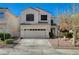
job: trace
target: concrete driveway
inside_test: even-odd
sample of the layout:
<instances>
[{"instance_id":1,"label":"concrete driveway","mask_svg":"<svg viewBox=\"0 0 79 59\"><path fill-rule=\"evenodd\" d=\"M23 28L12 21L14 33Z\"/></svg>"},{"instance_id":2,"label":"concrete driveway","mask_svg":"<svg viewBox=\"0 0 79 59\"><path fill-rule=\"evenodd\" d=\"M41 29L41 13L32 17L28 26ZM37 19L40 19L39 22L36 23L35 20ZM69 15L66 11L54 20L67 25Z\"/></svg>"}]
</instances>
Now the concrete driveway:
<instances>
[{"instance_id":1,"label":"concrete driveway","mask_svg":"<svg viewBox=\"0 0 79 59\"><path fill-rule=\"evenodd\" d=\"M75 50L63 49L54 49L50 44L48 41L48 39L23 39L21 40L20 41L18 45L17 45L13 48L0 48L0 54L3 55L72 55L79 54L79 50Z\"/></svg>"},{"instance_id":2,"label":"concrete driveway","mask_svg":"<svg viewBox=\"0 0 79 59\"><path fill-rule=\"evenodd\" d=\"M34 55L38 55L51 54L56 54L55 50L54 52L53 49L49 43L47 39L22 39L17 46L15 46L14 50L13 50L8 54L23 54ZM52 52L51 53L51 51L52 51Z\"/></svg>"}]
</instances>

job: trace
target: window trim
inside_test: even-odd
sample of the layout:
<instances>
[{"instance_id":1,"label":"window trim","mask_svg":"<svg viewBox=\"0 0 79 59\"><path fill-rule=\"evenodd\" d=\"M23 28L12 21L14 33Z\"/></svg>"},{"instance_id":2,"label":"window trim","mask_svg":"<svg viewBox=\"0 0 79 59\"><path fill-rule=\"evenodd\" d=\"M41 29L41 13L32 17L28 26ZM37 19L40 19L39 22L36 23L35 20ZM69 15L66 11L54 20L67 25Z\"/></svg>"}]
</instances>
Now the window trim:
<instances>
[{"instance_id":1,"label":"window trim","mask_svg":"<svg viewBox=\"0 0 79 59\"><path fill-rule=\"evenodd\" d=\"M48 15L41 15L41 21L42 20L43 21L47 21L47 16ZM42 17L43 16L46 16L46 19L43 18L45 17Z\"/></svg>"},{"instance_id":2,"label":"window trim","mask_svg":"<svg viewBox=\"0 0 79 59\"><path fill-rule=\"evenodd\" d=\"M26 14L26 21L34 21L34 14ZM31 20L28 20L27 17ZM29 16L29 15L32 15L32 16ZM30 19L31 17L32 19ZM29 16L29 17L28 17Z\"/></svg>"}]
</instances>

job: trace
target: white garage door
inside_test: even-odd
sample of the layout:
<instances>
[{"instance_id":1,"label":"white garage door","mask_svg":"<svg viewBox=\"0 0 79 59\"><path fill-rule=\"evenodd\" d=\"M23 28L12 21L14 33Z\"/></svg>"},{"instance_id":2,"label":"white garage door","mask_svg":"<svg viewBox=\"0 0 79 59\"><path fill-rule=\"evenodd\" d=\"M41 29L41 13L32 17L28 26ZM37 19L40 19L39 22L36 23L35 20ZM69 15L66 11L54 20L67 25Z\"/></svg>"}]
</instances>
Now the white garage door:
<instances>
[{"instance_id":1,"label":"white garage door","mask_svg":"<svg viewBox=\"0 0 79 59\"><path fill-rule=\"evenodd\" d=\"M21 33L25 33L23 35L23 37L28 38L46 38L46 29L23 29L25 30Z\"/></svg>"}]
</instances>

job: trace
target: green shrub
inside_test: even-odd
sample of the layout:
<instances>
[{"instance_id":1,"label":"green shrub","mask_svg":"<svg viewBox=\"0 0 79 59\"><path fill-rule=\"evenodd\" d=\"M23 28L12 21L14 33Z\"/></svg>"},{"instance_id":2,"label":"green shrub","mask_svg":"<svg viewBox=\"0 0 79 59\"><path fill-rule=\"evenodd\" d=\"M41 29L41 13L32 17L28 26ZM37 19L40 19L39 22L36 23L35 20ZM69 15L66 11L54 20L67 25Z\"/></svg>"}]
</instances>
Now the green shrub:
<instances>
[{"instance_id":1,"label":"green shrub","mask_svg":"<svg viewBox=\"0 0 79 59\"><path fill-rule=\"evenodd\" d=\"M64 32L63 35L67 38L72 38L73 36L73 34L68 32Z\"/></svg>"},{"instance_id":2,"label":"green shrub","mask_svg":"<svg viewBox=\"0 0 79 59\"><path fill-rule=\"evenodd\" d=\"M4 41L4 37L3 33L0 33L0 38L3 42Z\"/></svg>"},{"instance_id":3,"label":"green shrub","mask_svg":"<svg viewBox=\"0 0 79 59\"><path fill-rule=\"evenodd\" d=\"M4 37L5 37L5 39L10 39L11 38L11 35L9 33L0 33L0 37L2 41L4 41ZM5 35L5 36L4 36Z\"/></svg>"},{"instance_id":4,"label":"green shrub","mask_svg":"<svg viewBox=\"0 0 79 59\"><path fill-rule=\"evenodd\" d=\"M64 32L62 35L67 37L68 33L69 32Z\"/></svg>"},{"instance_id":5,"label":"green shrub","mask_svg":"<svg viewBox=\"0 0 79 59\"><path fill-rule=\"evenodd\" d=\"M14 44L13 39L8 39L4 41L7 43L5 44L13 44L13 42Z\"/></svg>"},{"instance_id":6,"label":"green shrub","mask_svg":"<svg viewBox=\"0 0 79 59\"><path fill-rule=\"evenodd\" d=\"M49 36L50 38L54 38L55 37L53 33L51 32L49 32Z\"/></svg>"},{"instance_id":7,"label":"green shrub","mask_svg":"<svg viewBox=\"0 0 79 59\"><path fill-rule=\"evenodd\" d=\"M11 35L9 33L5 33L5 39L7 39L11 38Z\"/></svg>"},{"instance_id":8,"label":"green shrub","mask_svg":"<svg viewBox=\"0 0 79 59\"><path fill-rule=\"evenodd\" d=\"M68 33L67 36L67 38L72 38L73 36L73 34L72 33Z\"/></svg>"}]
</instances>

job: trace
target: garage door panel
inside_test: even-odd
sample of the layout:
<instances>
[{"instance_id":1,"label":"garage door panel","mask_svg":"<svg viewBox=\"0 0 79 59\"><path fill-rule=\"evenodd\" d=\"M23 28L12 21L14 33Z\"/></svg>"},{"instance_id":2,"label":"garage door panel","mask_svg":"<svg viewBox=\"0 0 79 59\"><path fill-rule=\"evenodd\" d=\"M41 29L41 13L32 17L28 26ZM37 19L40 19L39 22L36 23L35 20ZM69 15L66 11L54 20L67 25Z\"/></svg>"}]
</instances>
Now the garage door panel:
<instances>
[{"instance_id":1,"label":"garage door panel","mask_svg":"<svg viewBox=\"0 0 79 59\"><path fill-rule=\"evenodd\" d=\"M34 38L40 38L38 37L42 38L45 38L46 36L46 31L24 31L24 33L23 37Z\"/></svg>"},{"instance_id":2,"label":"garage door panel","mask_svg":"<svg viewBox=\"0 0 79 59\"><path fill-rule=\"evenodd\" d=\"M24 33L25 37L45 37L45 31L27 31Z\"/></svg>"}]
</instances>

